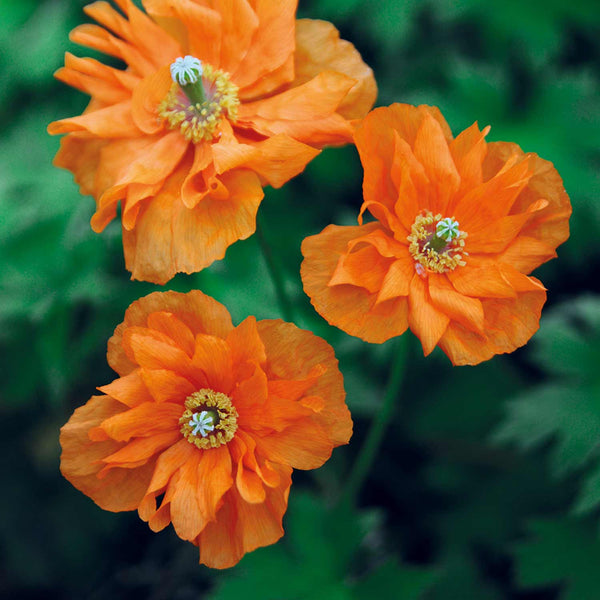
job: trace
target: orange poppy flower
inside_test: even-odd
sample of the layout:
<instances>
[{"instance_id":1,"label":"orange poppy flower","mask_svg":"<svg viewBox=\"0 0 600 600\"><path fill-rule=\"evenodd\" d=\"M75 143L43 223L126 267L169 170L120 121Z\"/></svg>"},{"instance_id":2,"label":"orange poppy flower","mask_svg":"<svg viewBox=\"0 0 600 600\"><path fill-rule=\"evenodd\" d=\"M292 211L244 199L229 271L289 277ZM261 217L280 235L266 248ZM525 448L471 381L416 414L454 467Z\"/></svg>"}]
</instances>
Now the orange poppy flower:
<instances>
[{"instance_id":1,"label":"orange poppy flower","mask_svg":"<svg viewBox=\"0 0 600 600\"><path fill-rule=\"evenodd\" d=\"M561 179L552 164L507 142L485 143L488 127L481 132L476 123L454 139L438 108L397 104L372 111L357 129L355 140L364 169L364 200L357 227L328 226L322 233L305 239L302 246L304 258L301 270L304 287L317 311L332 324L367 341L379 343L403 333L409 327L420 339L426 356L438 345L454 364L476 364L496 354L510 352L526 343L538 328L541 310L546 298L545 287L528 273L556 255L554 249L568 238L571 207ZM376 220L362 225L362 216L367 209Z\"/></svg>"},{"instance_id":2,"label":"orange poppy flower","mask_svg":"<svg viewBox=\"0 0 600 600\"><path fill-rule=\"evenodd\" d=\"M157 292L132 303L108 344L108 363L121 377L98 389L105 395L95 396L75 412L61 430L61 472L75 487L93 499L102 509L113 511L136 510L155 532L172 523L178 536L199 546L201 563L220 569L235 565L246 552L276 542L283 534L282 517L286 509L293 468L312 469L321 466L329 457L334 447L349 442L353 425L344 400L343 380L332 349L324 340L281 320L257 321L251 316L235 328L225 307L197 290L189 293Z\"/></svg>"},{"instance_id":3,"label":"orange poppy flower","mask_svg":"<svg viewBox=\"0 0 600 600\"><path fill-rule=\"evenodd\" d=\"M164 284L177 272L194 273L224 256L227 247L255 231L255 217L266 183L278 188L301 171L323 146L352 142L352 120L364 117L374 102L376 91L373 75L351 43L340 39L337 30L328 22L295 19L297 0L143 0L147 13L137 9L131 0L115 0L125 16L105 2L93 2L84 11L101 25L83 24L72 31L71 40L122 60L128 67L122 71L92 59L66 54L65 66L55 76L92 97L83 115L59 120L48 126L50 134L65 134L54 164L72 171L83 194L93 195L98 206L90 225L98 233L115 217L120 200L125 263L133 278Z\"/></svg>"}]
</instances>

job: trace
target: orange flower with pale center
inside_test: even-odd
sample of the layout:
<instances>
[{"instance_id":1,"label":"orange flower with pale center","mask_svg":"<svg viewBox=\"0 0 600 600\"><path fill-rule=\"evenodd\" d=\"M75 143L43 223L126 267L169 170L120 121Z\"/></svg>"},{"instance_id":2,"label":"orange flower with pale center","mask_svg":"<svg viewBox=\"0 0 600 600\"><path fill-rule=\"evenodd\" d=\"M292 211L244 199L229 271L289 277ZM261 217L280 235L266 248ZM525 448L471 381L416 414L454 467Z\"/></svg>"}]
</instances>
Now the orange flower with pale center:
<instances>
[{"instance_id":1,"label":"orange flower with pale center","mask_svg":"<svg viewBox=\"0 0 600 600\"><path fill-rule=\"evenodd\" d=\"M537 279L526 276L536 267L556 256L554 249L568 238L571 207L561 179L552 164L507 142L486 143L485 136L490 128L480 131L476 123L455 138L437 108L397 104L372 111L357 129L355 140L364 169L364 200L357 227L329 226L319 234L305 239L302 246L304 258L301 270L304 287L316 310L332 324L369 342L380 343L410 328L421 340L425 356L438 344L454 364L476 364L496 354L510 352L525 344L538 328L541 310L546 298L545 289ZM376 220L362 225L362 215L367 209Z\"/></svg>"},{"instance_id":2,"label":"orange flower with pale center","mask_svg":"<svg viewBox=\"0 0 600 600\"><path fill-rule=\"evenodd\" d=\"M105 2L94 2L84 10L101 25L83 24L72 31L71 40L117 58L127 64L125 70L110 67L92 59L66 55L65 65L55 77L92 96L83 115L57 121L48 126L50 134L65 134L54 164L72 171L82 193L94 196L98 208L91 221L93 230L100 233L115 216L120 201L125 263L133 278L164 284L177 272L194 273L224 256L227 247L237 240L249 237L255 230L255 217L266 183L278 188L301 171L323 146L352 142L352 120L364 117L374 102L376 91L373 75L351 43L341 40L336 29L329 22L295 19L297 0L144 0L145 13L128 0L115 0L125 16Z\"/></svg>"},{"instance_id":3,"label":"orange flower with pale center","mask_svg":"<svg viewBox=\"0 0 600 600\"><path fill-rule=\"evenodd\" d=\"M172 523L177 535L199 546L201 563L220 569L235 565L246 552L275 542L283 535L282 517L286 509L293 468L310 469L322 466L336 446L349 442L353 425L344 400L343 380L332 349L324 340L281 320L257 321L251 316L235 328L225 307L198 291L188 293L156 292L133 303L108 344L108 362L121 377L98 389L105 395L92 397L84 406L77 409L61 431L61 472L72 484L108 511L136 510L155 532Z\"/></svg>"}]
</instances>

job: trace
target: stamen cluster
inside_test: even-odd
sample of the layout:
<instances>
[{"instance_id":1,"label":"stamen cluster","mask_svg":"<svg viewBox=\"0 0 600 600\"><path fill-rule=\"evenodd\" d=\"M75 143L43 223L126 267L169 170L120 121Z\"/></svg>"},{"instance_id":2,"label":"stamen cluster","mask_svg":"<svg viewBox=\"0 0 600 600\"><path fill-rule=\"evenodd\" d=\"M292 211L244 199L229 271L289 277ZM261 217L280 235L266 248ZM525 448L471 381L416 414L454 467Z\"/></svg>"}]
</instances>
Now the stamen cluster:
<instances>
[{"instance_id":1,"label":"stamen cluster","mask_svg":"<svg viewBox=\"0 0 600 600\"><path fill-rule=\"evenodd\" d=\"M205 101L193 102L185 92L185 85L174 83L165 98L158 107L158 114L160 118L166 121L170 129L179 129L186 139L195 143L212 140L215 136L216 130L222 118L226 118L233 122L237 121L237 113L240 102L238 96L238 87L230 81L228 74L205 63L201 65L201 77L194 81L189 81L193 85L202 85ZM185 73L181 72L181 78L187 83Z\"/></svg>"},{"instance_id":2,"label":"stamen cluster","mask_svg":"<svg viewBox=\"0 0 600 600\"><path fill-rule=\"evenodd\" d=\"M418 274L424 276L426 271L442 273L467 264L463 259L468 253L464 251L466 233L458 229L459 223L453 218L442 218L441 214L434 215L429 211L423 211L415 220L411 228L411 232L407 239L410 243L409 251L416 262L415 268Z\"/></svg>"},{"instance_id":3,"label":"stamen cluster","mask_svg":"<svg viewBox=\"0 0 600 600\"><path fill-rule=\"evenodd\" d=\"M237 428L237 420L238 414L230 399L226 394L209 389L201 389L187 397L185 404L185 410L179 420L181 426L181 432L188 441L202 449L215 448L227 443L233 438Z\"/></svg>"}]
</instances>

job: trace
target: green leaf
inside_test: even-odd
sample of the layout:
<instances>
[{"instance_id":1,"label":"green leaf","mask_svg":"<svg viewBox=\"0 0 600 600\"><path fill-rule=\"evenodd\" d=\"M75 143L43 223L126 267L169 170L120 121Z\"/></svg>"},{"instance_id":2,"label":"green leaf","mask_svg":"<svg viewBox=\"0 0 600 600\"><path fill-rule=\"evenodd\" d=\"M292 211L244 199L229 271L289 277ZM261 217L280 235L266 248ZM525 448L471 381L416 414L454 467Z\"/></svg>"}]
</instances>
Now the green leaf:
<instances>
[{"instance_id":1,"label":"green leaf","mask_svg":"<svg viewBox=\"0 0 600 600\"><path fill-rule=\"evenodd\" d=\"M589 390L556 385L546 385L521 396L507 404L507 416L492 438L496 443L512 443L526 451L552 439L556 440L551 453L552 468L558 476L583 465L597 448L600 429L600 395Z\"/></svg>"},{"instance_id":2,"label":"green leaf","mask_svg":"<svg viewBox=\"0 0 600 600\"><path fill-rule=\"evenodd\" d=\"M324 598L338 600L361 600L373 597L373 593L383 598L399 597L405 600L416 600L432 583L437 575L433 570L402 565L394 559L359 579L354 571L358 565L361 575L364 570L363 564L370 561L363 558L366 551L362 544L368 532L371 536L381 529L380 518L372 511L357 512L348 507L325 507L321 500L310 494L298 492L292 494L285 521L286 535L278 545L258 550L244 557L232 576L226 576L212 596L210 600L236 600L242 597L252 600L320 600Z\"/></svg>"},{"instance_id":3,"label":"green leaf","mask_svg":"<svg viewBox=\"0 0 600 600\"><path fill-rule=\"evenodd\" d=\"M438 573L431 569L403 566L395 560L391 560L374 571L356 585L352 597L356 600L370 600L374 598L398 598L404 600L419 600L432 585L438 577Z\"/></svg>"},{"instance_id":4,"label":"green leaf","mask_svg":"<svg viewBox=\"0 0 600 600\"><path fill-rule=\"evenodd\" d=\"M573 514L584 514L590 512L600 504L600 465L597 464L595 470L593 470L585 477L583 485L576 504L573 509Z\"/></svg>"},{"instance_id":5,"label":"green leaf","mask_svg":"<svg viewBox=\"0 0 600 600\"><path fill-rule=\"evenodd\" d=\"M586 523L567 519L543 520L531 521L530 527L535 539L519 543L514 550L517 568L517 582L521 588L534 588L562 584L561 600L597 600L600 587L600 578L598 566L600 562L600 541Z\"/></svg>"},{"instance_id":6,"label":"green leaf","mask_svg":"<svg viewBox=\"0 0 600 600\"><path fill-rule=\"evenodd\" d=\"M600 371L597 367L600 363L600 298L593 296L585 296L558 307L542 318L540 330L533 344L535 361L550 374L561 375L593 384L600 381Z\"/></svg>"},{"instance_id":7,"label":"green leaf","mask_svg":"<svg viewBox=\"0 0 600 600\"><path fill-rule=\"evenodd\" d=\"M557 375L560 382L541 385L507 403L505 419L493 435L494 442L514 444L522 450L529 450L551 441L550 465L554 475L560 477L576 469L589 468L584 473L582 487L573 506L574 514L585 514L600 505L600 466L597 461L591 464L590 459L598 456L600 448L600 380L597 366L600 361L600 301L597 297L587 296L556 308L542 319L541 329L533 343L533 355L537 363L551 375Z\"/></svg>"},{"instance_id":8,"label":"green leaf","mask_svg":"<svg viewBox=\"0 0 600 600\"><path fill-rule=\"evenodd\" d=\"M494 588L493 584L485 580L478 571L471 558L452 554L440 567L443 571L431 590L425 595L426 600L502 600L502 596Z\"/></svg>"}]
</instances>

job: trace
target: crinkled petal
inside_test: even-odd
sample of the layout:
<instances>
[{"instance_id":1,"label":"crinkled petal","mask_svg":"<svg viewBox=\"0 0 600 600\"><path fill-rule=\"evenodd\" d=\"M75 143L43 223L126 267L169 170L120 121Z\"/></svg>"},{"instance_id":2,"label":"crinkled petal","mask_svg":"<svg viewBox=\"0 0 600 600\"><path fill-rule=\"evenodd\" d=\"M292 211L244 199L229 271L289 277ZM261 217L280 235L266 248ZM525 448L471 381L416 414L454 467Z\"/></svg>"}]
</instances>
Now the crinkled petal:
<instances>
[{"instance_id":1,"label":"crinkled petal","mask_svg":"<svg viewBox=\"0 0 600 600\"><path fill-rule=\"evenodd\" d=\"M301 19L296 22L296 41L294 86L300 85L308 81L323 71L335 71L353 78L356 82L339 106L337 112L347 119L358 119L364 117L373 105L378 92L372 70L364 62L353 44L340 38L338 30L330 23L325 21L306 19Z\"/></svg>"},{"instance_id":2,"label":"crinkled petal","mask_svg":"<svg viewBox=\"0 0 600 600\"><path fill-rule=\"evenodd\" d=\"M231 490L226 494L223 504L217 515L217 520L208 524L202 532L198 541L200 552L200 562L212 568L227 568L236 564L244 554L260 547L275 543L283 534L282 519L286 509L291 479L291 469L282 465L276 465L281 478L280 486L268 490L265 502L257 504L249 504L235 491Z\"/></svg>"},{"instance_id":3,"label":"crinkled petal","mask_svg":"<svg viewBox=\"0 0 600 600\"><path fill-rule=\"evenodd\" d=\"M331 278L340 258L345 252L349 242L375 230L380 226L377 222L357 227L341 227L330 225L319 234L305 238L302 244L303 262L301 266L301 274L305 292L310 298L315 310L331 324L349 333L372 343L381 343L404 332L408 326L407 314L408 306L406 298L397 298L378 303L376 294L369 293L366 289L352 285L329 285Z\"/></svg>"},{"instance_id":4,"label":"crinkled petal","mask_svg":"<svg viewBox=\"0 0 600 600\"><path fill-rule=\"evenodd\" d=\"M125 375L135 369L136 365L128 358L123 347L123 333L128 328L136 326L146 327L148 316L154 312L165 311L174 313L194 334L205 333L224 338L233 328L230 315L226 308L219 302L197 290L193 290L185 294L170 291L153 293L141 298L130 305L125 314L124 322L117 327L113 335L109 340L107 357L110 366L121 375Z\"/></svg>"},{"instance_id":5,"label":"crinkled petal","mask_svg":"<svg viewBox=\"0 0 600 600\"><path fill-rule=\"evenodd\" d=\"M142 377L139 368L130 373L113 381L109 384L96 388L100 391L110 396L128 407L132 408L146 402L151 402L153 398L148 389Z\"/></svg>"},{"instance_id":6,"label":"crinkled petal","mask_svg":"<svg viewBox=\"0 0 600 600\"><path fill-rule=\"evenodd\" d=\"M118 450L122 445L112 440L97 443L89 439L88 432L106 419L117 414L123 409L123 405L105 396L95 396L90 399L87 404L75 410L68 423L61 428L60 443L62 448L61 461L61 474L79 490L90 497L103 509L115 512L136 509L143 497L154 468L153 460L141 468L133 469L115 468L100 480L97 475L103 466L102 459Z\"/></svg>"},{"instance_id":7,"label":"crinkled petal","mask_svg":"<svg viewBox=\"0 0 600 600\"><path fill-rule=\"evenodd\" d=\"M442 274L431 274L428 278L428 287L429 293L432 303L436 309L444 313L453 321L457 321L466 328L476 332L482 334L484 329L484 313L481 301L479 299L466 296L457 292L447 278Z\"/></svg>"},{"instance_id":8,"label":"crinkled petal","mask_svg":"<svg viewBox=\"0 0 600 600\"><path fill-rule=\"evenodd\" d=\"M430 297L428 287L421 277L415 276L411 281L408 299L409 309L408 316L408 320L411 331L418 337L421 342L425 356L431 353L444 333L451 319L446 314L435 307Z\"/></svg>"},{"instance_id":9,"label":"crinkled petal","mask_svg":"<svg viewBox=\"0 0 600 600\"><path fill-rule=\"evenodd\" d=\"M263 320L258 323L259 334L264 344L268 358L267 373L269 379L301 379L310 378L323 368L324 371L307 391L312 396L323 398L324 406L320 412L311 416L306 422L320 424L335 447L347 443L352 433L352 421L345 400L343 381L333 349L324 340L305 330L299 329L295 325L277 320Z\"/></svg>"},{"instance_id":10,"label":"crinkled petal","mask_svg":"<svg viewBox=\"0 0 600 600\"><path fill-rule=\"evenodd\" d=\"M110 417L102 421L100 426L113 440L127 442L133 437L146 437L178 429L178 421L182 413L181 406L166 402L161 404L153 403L145 403Z\"/></svg>"},{"instance_id":11,"label":"crinkled petal","mask_svg":"<svg viewBox=\"0 0 600 600\"><path fill-rule=\"evenodd\" d=\"M164 284L178 272L191 273L198 271L224 256L226 249L237 240L247 238L254 232L256 213L264 194L257 175L249 171L243 170L228 172L221 177L222 183L228 194L227 198L215 197L210 193L193 209L186 208L182 203L179 191L185 173L183 169L168 179L165 186L142 211L133 230L123 232L126 266L132 273L132 278Z\"/></svg>"}]
</instances>

